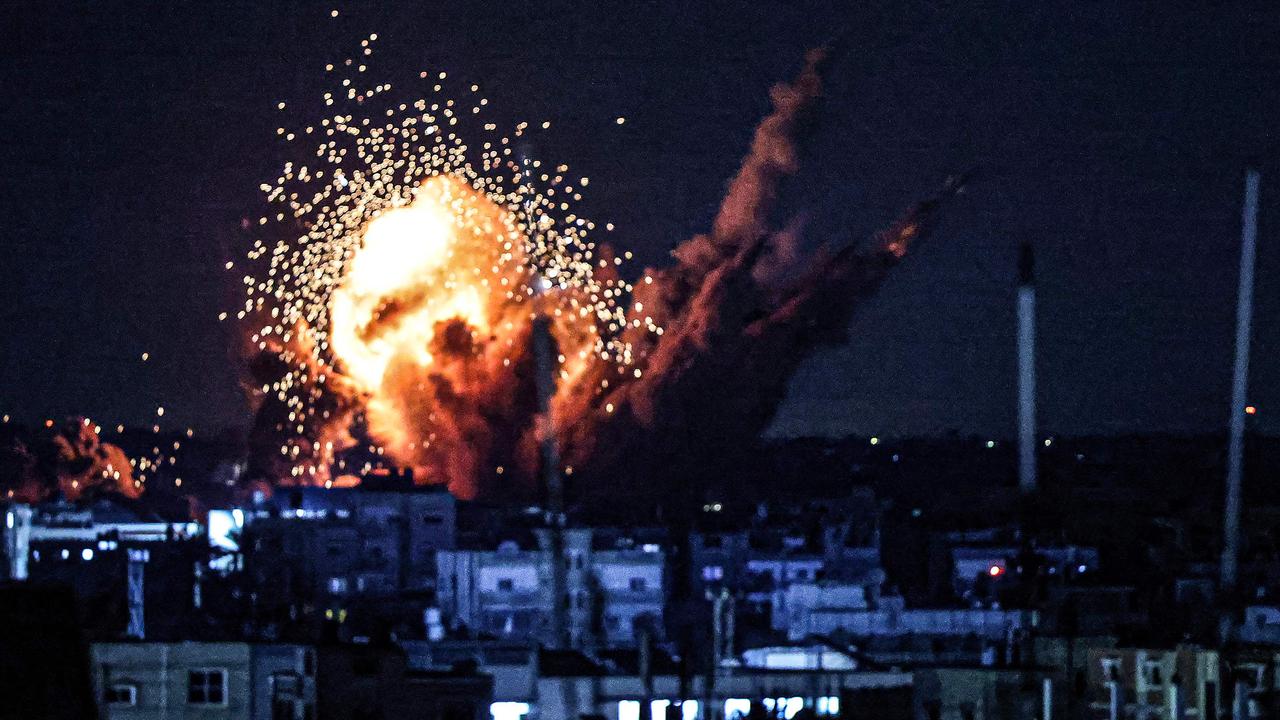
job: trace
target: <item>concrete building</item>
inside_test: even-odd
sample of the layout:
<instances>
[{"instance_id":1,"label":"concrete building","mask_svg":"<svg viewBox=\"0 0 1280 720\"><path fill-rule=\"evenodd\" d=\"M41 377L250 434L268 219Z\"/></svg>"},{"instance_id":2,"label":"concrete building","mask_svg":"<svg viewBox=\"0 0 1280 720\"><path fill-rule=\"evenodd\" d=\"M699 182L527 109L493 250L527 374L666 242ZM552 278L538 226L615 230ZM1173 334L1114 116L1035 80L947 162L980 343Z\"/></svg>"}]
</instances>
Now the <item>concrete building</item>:
<instances>
[{"instance_id":1,"label":"concrete building","mask_svg":"<svg viewBox=\"0 0 1280 720\"><path fill-rule=\"evenodd\" d=\"M244 524L239 548L251 586L256 589L259 616L271 621L290 621L320 613L339 614L363 599L418 596L425 609L436 584L436 552L453 548L455 535L455 501L449 493L440 490L376 491L355 489L285 488L255 508L243 510Z\"/></svg>"},{"instance_id":2,"label":"concrete building","mask_svg":"<svg viewBox=\"0 0 1280 720\"><path fill-rule=\"evenodd\" d=\"M634 537L601 530L573 528L564 531L567 597L559 599L552 597L550 536L544 532L537 533L533 542L503 541L497 548L443 551L438 554L438 598L447 623L452 627L504 638L548 638L553 602L562 601L567 609L569 635L574 646L634 644L638 629L643 626L655 631L662 627L666 585L665 558L659 543L637 542Z\"/></svg>"},{"instance_id":3,"label":"concrete building","mask_svg":"<svg viewBox=\"0 0 1280 720\"><path fill-rule=\"evenodd\" d=\"M901 689L909 691L913 679L910 673L889 671L883 672L845 669L799 670L740 669L719 674L710 684L705 675L689 678L681 698L681 680L675 674L657 674L648 684L638 675L597 672L570 674L544 673L538 683L537 718L601 717L610 720L641 720L650 717L646 704L656 718L677 717L683 720L739 719L749 717L793 718L806 709L818 717L840 716L844 699L855 693Z\"/></svg>"},{"instance_id":4,"label":"concrete building","mask_svg":"<svg viewBox=\"0 0 1280 720\"><path fill-rule=\"evenodd\" d=\"M316 657L313 649L298 645L254 644L234 642L190 642L174 643L130 642L93 644L91 651L91 672L102 718L114 720L179 720L187 718L238 720L313 720L316 716Z\"/></svg>"},{"instance_id":5,"label":"concrete building","mask_svg":"<svg viewBox=\"0 0 1280 720\"><path fill-rule=\"evenodd\" d=\"M494 681L490 674L478 671L475 663L470 661L455 663L445 667L416 667L403 649L396 646L346 644L322 646L319 650L318 695L319 718L323 719L370 718L411 718L423 720L490 720Z\"/></svg>"},{"instance_id":6,"label":"concrete building","mask_svg":"<svg viewBox=\"0 0 1280 720\"><path fill-rule=\"evenodd\" d=\"M90 612L83 612L90 637L99 639L173 637L180 629L182 619L199 604L196 567L205 559L204 527L194 522L176 522L142 514L106 500L87 505L53 502L36 506L12 505L3 508L5 566L10 579L38 583L61 583L72 587L80 604ZM164 577L163 585L147 579Z\"/></svg>"},{"instance_id":7,"label":"concrete building","mask_svg":"<svg viewBox=\"0 0 1280 720\"><path fill-rule=\"evenodd\" d=\"M882 602L877 609L862 609L825 606L821 604L797 608L794 619L787 627L788 638L797 640L814 635L827 635L839 632L856 638L877 637L894 637L910 635L940 637L972 636L990 641L1007 642L1011 636L1031 630L1035 623L1035 615L1032 611L988 609L906 609L899 599Z\"/></svg>"},{"instance_id":8,"label":"concrete building","mask_svg":"<svg viewBox=\"0 0 1280 720\"><path fill-rule=\"evenodd\" d=\"M1203 719L1220 718L1229 715L1229 689L1224 689L1219 651L1189 645L1168 649L1121 647L1088 649L1087 655L1085 708L1090 718L1194 717ZM1179 705L1180 713L1173 710Z\"/></svg>"},{"instance_id":9,"label":"concrete building","mask_svg":"<svg viewBox=\"0 0 1280 720\"><path fill-rule=\"evenodd\" d=\"M747 529L729 530L721 528L690 533L690 583L697 597L725 589L745 602L742 610L769 615L791 585L810 585L818 582L862 586L870 603L876 601L885 578L880 559L879 509L871 489L859 487L843 498L787 504L761 504Z\"/></svg>"},{"instance_id":10,"label":"concrete building","mask_svg":"<svg viewBox=\"0 0 1280 720\"><path fill-rule=\"evenodd\" d=\"M920 720L1016 720L1045 717L1045 673L1034 670L962 667L917 668L913 674L913 715ZM1066 716L1062 709L1055 706L1055 686L1049 685L1050 703L1050 717Z\"/></svg>"}]
</instances>

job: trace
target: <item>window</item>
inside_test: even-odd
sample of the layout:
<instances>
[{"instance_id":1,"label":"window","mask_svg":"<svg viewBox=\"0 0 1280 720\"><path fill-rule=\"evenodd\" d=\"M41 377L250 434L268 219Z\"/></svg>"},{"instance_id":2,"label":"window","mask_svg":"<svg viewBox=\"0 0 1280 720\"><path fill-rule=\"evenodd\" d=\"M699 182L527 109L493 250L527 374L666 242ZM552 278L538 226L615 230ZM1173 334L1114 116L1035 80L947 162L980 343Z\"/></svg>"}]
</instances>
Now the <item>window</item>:
<instances>
[{"instance_id":1,"label":"window","mask_svg":"<svg viewBox=\"0 0 1280 720\"><path fill-rule=\"evenodd\" d=\"M188 672L188 703L195 705L226 705L226 689L227 671L223 669L196 669Z\"/></svg>"},{"instance_id":2,"label":"window","mask_svg":"<svg viewBox=\"0 0 1280 720\"><path fill-rule=\"evenodd\" d=\"M709 582L722 580L724 575L724 571L722 566L704 566L702 569L702 576L703 580Z\"/></svg>"},{"instance_id":3,"label":"window","mask_svg":"<svg viewBox=\"0 0 1280 720\"><path fill-rule=\"evenodd\" d=\"M329 593L337 595L345 594L348 589L348 582L346 578L340 577L331 577L329 580Z\"/></svg>"},{"instance_id":4,"label":"window","mask_svg":"<svg viewBox=\"0 0 1280 720\"><path fill-rule=\"evenodd\" d=\"M137 685L130 683L113 683L105 689L103 699L105 704L113 706L125 706L132 707L137 705Z\"/></svg>"},{"instance_id":5,"label":"window","mask_svg":"<svg viewBox=\"0 0 1280 720\"><path fill-rule=\"evenodd\" d=\"M643 592L646 588L646 580L642 577L632 577L630 580L630 590L634 592Z\"/></svg>"},{"instance_id":6,"label":"window","mask_svg":"<svg viewBox=\"0 0 1280 720\"><path fill-rule=\"evenodd\" d=\"M302 695L302 684L301 677L292 672L273 673L271 677L271 720L296 720L296 708Z\"/></svg>"},{"instance_id":7,"label":"window","mask_svg":"<svg viewBox=\"0 0 1280 720\"><path fill-rule=\"evenodd\" d=\"M1161 663L1157 660L1148 660L1144 662L1143 669L1144 679L1147 684L1155 686L1159 686L1164 684Z\"/></svg>"},{"instance_id":8,"label":"window","mask_svg":"<svg viewBox=\"0 0 1280 720\"><path fill-rule=\"evenodd\" d=\"M500 578L497 582L497 589L501 592L512 592L514 588L513 580L509 578Z\"/></svg>"},{"instance_id":9,"label":"window","mask_svg":"<svg viewBox=\"0 0 1280 720\"><path fill-rule=\"evenodd\" d=\"M808 579L809 575L808 569L802 568L796 570L795 575L796 579L800 580L804 580Z\"/></svg>"},{"instance_id":10,"label":"window","mask_svg":"<svg viewBox=\"0 0 1280 720\"><path fill-rule=\"evenodd\" d=\"M1118 682L1120 679L1120 663L1121 661L1119 657L1107 657L1101 659L1101 667L1104 682Z\"/></svg>"},{"instance_id":11,"label":"window","mask_svg":"<svg viewBox=\"0 0 1280 720\"><path fill-rule=\"evenodd\" d=\"M432 526L442 525L444 522L444 518L440 516L427 514L422 516L422 524Z\"/></svg>"},{"instance_id":12,"label":"window","mask_svg":"<svg viewBox=\"0 0 1280 720\"><path fill-rule=\"evenodd\" d=\"M711 549L717 549L723 547L723 538L719 535L708 535L704 537L704 547Z\"/></svg>"},{"instance_id":13,"label":"window","mask_svg":"<svg viewBox=\"0 0 1280 720\"><path fill-rule=\"evenodd\" d=\"M315 675L315 655L313 650L305 650L303 657L303 663L304 673L306 676L311 677Z\"/></svg>"}]
</instances>

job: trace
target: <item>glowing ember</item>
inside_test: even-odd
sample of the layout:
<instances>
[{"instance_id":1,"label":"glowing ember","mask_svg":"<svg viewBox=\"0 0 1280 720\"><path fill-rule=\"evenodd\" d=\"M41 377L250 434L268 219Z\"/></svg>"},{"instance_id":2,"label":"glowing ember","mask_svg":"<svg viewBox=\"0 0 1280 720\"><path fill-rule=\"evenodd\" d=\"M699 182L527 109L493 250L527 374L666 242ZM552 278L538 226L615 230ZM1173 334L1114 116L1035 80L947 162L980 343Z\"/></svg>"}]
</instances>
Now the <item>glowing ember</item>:
<instances>
[{"instance_id":1,"label":"glowing ember","mask_svg":"<svg viewBox=\"0 0 1280 720\"><path fill-rule=\"evenodd\" d=\"M414 468L424 482L445 482L460 495L474 495L478 478L527 452L522 439L532 419L530 366L525 358L532 318L548 315L560 352L561 387L566 394L590 364L604 363L624 368L635 362L629 343L619 340L622 329L631 327L624 302L632 287L616 277L618 263L587 238L596 225L571 210L588 179L568 176L568 166L544 167L540 160L513 156L510 139L485 122L478 147L467 144L455 130L461 115L477 116L487 103L472 84L468 112L455 100L438 97L444 73L428 79L436 95L410 103L378 102L391 85L357 89L364 65L323 98L350 108L292 133L282 126L277 133L286 139L319 136L304 161L286 163L275 183L261 186L269 201L284 206L274 217L278 227L300 226L305 232L269 245L260 240L248 256L258 273L244 277L247 297L239 316L253 321L252 343L279 362L262 362L257 390L267 402L257 429L275 433L280 462L256 469L267 476L286 474L298 482L329 482L336 452L357 442L347 432L354 421L368 432L371 453ZM336 473L369 471L371 463L349 469L338 459ZM523 122L512 131L517 138L529 130ZM658 332L649 318L642 325L646 332ZM373 36L361 44L370 55Z\"/></svg>"}]
</instances>

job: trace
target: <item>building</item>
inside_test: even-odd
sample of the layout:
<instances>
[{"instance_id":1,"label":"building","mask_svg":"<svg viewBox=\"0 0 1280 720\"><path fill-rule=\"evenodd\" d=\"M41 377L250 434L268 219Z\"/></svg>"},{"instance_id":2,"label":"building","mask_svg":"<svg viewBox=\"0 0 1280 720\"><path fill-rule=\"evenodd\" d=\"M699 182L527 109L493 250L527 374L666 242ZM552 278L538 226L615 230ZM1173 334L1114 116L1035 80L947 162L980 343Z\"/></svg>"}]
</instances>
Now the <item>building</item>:
<instances>
[{"instance_id":1,"label":"building","mask_svg":"<svg viewBox=\"0 0 1280 720\"><path fill-rule=\"evenodd\" d=\"M284 488L254 508L243 510L242 540L236 543L250 585L254 590L257 616L268 624L304 623L319 626L325 618L344 617L351 608L377 600L389 608L392 600L403 600L413 607L396 608L418 619L433 597L436 577L436 552L453 548L456 531L455 499L447 492L436 489L396 491L310 488Z\"/></svg>"},{"instance_id":2,"label":"building","mask_svg":"<svg viewBox=\"0 0 1280 720\"><path fill-rule=\"evenodd\" d=\"M81 617L91 637L101 639L160 637L173 638L182 631L183 621L199 605L198 567L207 557L202 525L192 522L178 522L140 514L122 505L103 500L87 505L53 502L37 506L13 505L4 509L5 564L10 578L37 583L60 583L72 587L81 607ZM164 577L165 583L148 582L148 578Z\"/></svg>"},{"instance_id":3,"label":"building","mask_svg":"<svg viewBox=\"0 0 1280 720\"><path fill-rule=\"evenodd\" d=\"M347 644L322 646L319 650L318 703L320 718L412 718L424 720L489 720L493 699L494 681L491 675L478 671L474 662L463 661L444 668L414 666L404 649L393 645Z\"/></svg>"},{"instance_id":4,"label":"building","mask_svg":"<svg viewBox=\"0 0 1280 720\"><path fill-rule=\"evenodd\" d=\"M676 717L682 720L740 719L750 717L793 718L805 711L816 717L840 716L845 699L858 694L902 690L910 692L912 674L893 671L873 671L843 668L813 669L774 669L740 668L718 672L711 682L704 673L682 681L676 673L659 671L648 678L628 668L611 669L583 658L554 668L545 656L538 684L537 718L599 717L608 720L641 720L650 717L663 718Z\"/></svg>"},{"instance_id":5,"label":"building","mask_svg":"<svg viewBox=\"0 0 1280 720\"><path fill-rule=\"evenodd\" d=\"M1024 718L1045 718L1065 715L1060 707L1055 710L1054 699L1055 688L1051 681L1048 687L1049 714L1044 713L1046 698L1045 674L1036 670L960 667L917 668L913 674L913 716L922 720L1020 720Z\"/></svg>"},{"instance_id":6,"label":"building","mask_svg":"<svg viewBox=\"0 0 1280 720\"><path fill-rule=\"evenodd\" d=\"M569 635L574 646L634 644L641 628L658 633L663 624L666 583L666 561L659 542L645 542L645 533L625 533L602 529L574 528L564 530L564 555L567 598L563 598ZM551 615L556 599L552 595L552 552L549 532L539 530L529 539L506 539L495 548L443 551L438 554L438 599L447 622L456 630L504 638L539 638L550 641Z\"/></svg>"},{"instance_id":7,"label":"building","mask_svg":"<svg viewBox=\"0 0 1280 720\"><path fill-rule=\"evenodd\" d=\"M1224 688L1220 654L1215 650L1189 645L1181 645L1170 649L1124 647L1090 648L1087 652L1085 709L1089 718L1109 718L1177 717L1187 715L1203 719L1221 718L1229 714L1231 688Z\"/></svg>"},{"instance_id":8,"label":"building","mask_svg":"<svg viewBox=\"0 0 1280 720\"><path fill-rule=\"evenodd\" d=\"M94 644L91 650L91 671L101 716L115 720L162 720L190 718L237 720L314 720L316 713L316 652L307 646L226 642L183 642L179 643L125 642Z\"/></svg>"}]
</instances>

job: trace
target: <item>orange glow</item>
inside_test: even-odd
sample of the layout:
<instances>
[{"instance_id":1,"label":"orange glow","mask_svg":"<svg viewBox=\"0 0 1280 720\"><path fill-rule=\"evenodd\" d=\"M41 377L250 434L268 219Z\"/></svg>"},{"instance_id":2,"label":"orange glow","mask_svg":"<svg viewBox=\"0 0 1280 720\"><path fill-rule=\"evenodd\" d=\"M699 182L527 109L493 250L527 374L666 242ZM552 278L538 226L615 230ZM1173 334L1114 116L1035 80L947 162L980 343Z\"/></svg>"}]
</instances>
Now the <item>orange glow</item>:
<instances>
[{"instance_id":1,"label":"orange glow","mask_svg":"<svg viewBox=\"0 0 1280 720\"><path fill-rule=\"evenodd\" d=\"M1250 415L1254 415L1258 412L1256 406L1248 405L1250 406L1246 406L1244 410L1246 414Z\"/></svg>"}]
</instances>

